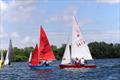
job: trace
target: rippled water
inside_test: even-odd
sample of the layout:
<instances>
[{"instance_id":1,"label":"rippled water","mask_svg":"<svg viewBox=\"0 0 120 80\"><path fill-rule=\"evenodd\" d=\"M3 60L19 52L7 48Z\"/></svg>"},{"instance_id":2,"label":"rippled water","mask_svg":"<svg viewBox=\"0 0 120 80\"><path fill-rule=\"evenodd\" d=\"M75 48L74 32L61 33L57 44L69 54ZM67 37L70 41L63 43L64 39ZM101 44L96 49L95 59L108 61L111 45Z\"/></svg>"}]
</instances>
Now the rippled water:
<instances>
[{"instance_id":1,"label":"rippled water","mask_svg":"<svg viewBox=\"0 0 120 80\"><path fill-rule=\"evenodd\" d=\"M55 69L49 70L31 70L28 66L27 62L18 62L12 63L12 66L9 66L5 67L1 70L0 71L0 80L120 80L120 59L98 59L94 61L97 66L97 68L93 69L60 69L57 67ZM59 61L57 61L53 63L55 64L53 65L57 65L56 66L61 62Z\"/></svg>"}]
</instances>

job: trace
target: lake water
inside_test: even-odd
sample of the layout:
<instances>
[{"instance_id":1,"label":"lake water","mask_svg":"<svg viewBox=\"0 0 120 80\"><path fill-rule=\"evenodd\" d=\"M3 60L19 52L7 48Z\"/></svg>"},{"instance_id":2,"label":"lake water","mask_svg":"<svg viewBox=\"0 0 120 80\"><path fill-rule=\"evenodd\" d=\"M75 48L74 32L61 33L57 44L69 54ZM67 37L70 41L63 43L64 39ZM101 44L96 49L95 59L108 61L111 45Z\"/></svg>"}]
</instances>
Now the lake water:
<instances>
[{"instance_id":1,"label":"lake water","mask_svg":"<svg viewBox=\"0 0 120 80\"><path fill-rule=\"evenodd\" d=\"M120 59L98 59L94 61L97 66L97 68L93 69L61 69L57 68L50 70L31 70L28 66L27 62L18 62L12 63L12 66L6 67L5 67L1 70L0 71L0 80L120 80ZM54 62L54 65L58 65L60 62L61 61L58 61Z\"/></svg>"}]
</instances>

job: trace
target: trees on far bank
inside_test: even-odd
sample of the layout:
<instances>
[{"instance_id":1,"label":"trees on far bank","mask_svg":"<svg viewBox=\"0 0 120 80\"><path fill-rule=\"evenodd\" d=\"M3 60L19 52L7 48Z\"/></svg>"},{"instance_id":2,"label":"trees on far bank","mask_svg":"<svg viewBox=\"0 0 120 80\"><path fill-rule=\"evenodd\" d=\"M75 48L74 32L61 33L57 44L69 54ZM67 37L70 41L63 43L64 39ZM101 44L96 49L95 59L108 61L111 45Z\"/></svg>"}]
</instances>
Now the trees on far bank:
<instances>
[{"instance_id":1,"label":"trees on far bank","mask_svg":"<svg viewBox=\"0 0 120 80\"><path fill-rule=\"evenodd\" d=\"M94 58L98 59L105 58L120 58L120 44L116 44L110 43L109 44L104 42L92 42L88 44L91 54L93 57ZM35 49L33 47L29 47L21 48L22 49L15 47L13 49L12 61L28 61L29 56L30 52L31 52ZM62 46L58 48L57 46L53 45L51 47L55 55L56 59L61 60L64 53L64 52L66 45L67 44L63 44ZM4 59L7 52L7 50L3 50L4 57Z\"/></svg>"}]
</instances>

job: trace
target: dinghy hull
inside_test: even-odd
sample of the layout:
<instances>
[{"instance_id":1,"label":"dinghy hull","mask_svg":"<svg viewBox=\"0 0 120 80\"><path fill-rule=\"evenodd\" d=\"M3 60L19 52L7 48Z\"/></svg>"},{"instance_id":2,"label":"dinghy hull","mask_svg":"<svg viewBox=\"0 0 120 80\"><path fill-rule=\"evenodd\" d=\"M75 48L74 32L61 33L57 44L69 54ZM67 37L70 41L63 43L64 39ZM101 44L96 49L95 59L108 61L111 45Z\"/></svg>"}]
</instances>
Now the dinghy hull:
<instances>
[{"instance_id":1,"label":"dinghy hull","mask_svg":"<svg viewBox=\"0 0 120 80\"><path fill-rule=\"evenodd\" d=\"M52 69L56 67L54 66L34 66L30 65L28 66L32 69L39 69L37 70L42 69Z\"/></svg>"},{"instance_id":2,"label":"dinghy hull","mask_svg":"<svg viewBox=\"0 0 120 80\"><path fill-rule=\"evenodd\" d=\"M91 64L81 65L67 64L65 64L61 65L63 64L59 65L60 69L69 68L96 68L96 65L95 64Z\"/></svg>"}]
</instances>

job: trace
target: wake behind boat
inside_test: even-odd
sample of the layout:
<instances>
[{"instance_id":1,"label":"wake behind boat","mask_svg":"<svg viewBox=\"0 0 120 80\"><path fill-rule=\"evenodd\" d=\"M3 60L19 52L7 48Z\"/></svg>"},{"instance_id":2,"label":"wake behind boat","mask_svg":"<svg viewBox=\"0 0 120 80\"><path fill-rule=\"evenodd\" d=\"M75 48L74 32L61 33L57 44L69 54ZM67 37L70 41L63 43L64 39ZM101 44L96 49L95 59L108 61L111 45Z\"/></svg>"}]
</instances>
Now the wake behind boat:
<instances>
[{"instance_id":1,"label":"wake behind boat","mask_svg":"<svg viewBox=\"0 0 120 80\"><path fill-rule=\"evenodd\" d=\"M70 45L68 41L68 43L65 50L62 60L61 64L59 66L61 69L66 68L96 68L96 65L94 64L85 64L85 60L93 60L92 56L91 55L88 47L80 31L79 26L77 23L77 22L74 16L73 17L73 24L72 33L72 37L71 52L70 49Z\"/></svg>"},{"instance_id":2,"label":"wake behind boat","mask_svg":"<svg viewBox=\"0 0 120 80\"><path fill-rule=\"evenodd\" d=\"M33 52L30 56L29 61L29 67L32 69L50 69L56 67L51 65L50 66L50 61L51 63L54 59L55 61L55 57L50 45L47 37L43 28L42 27L41 25L40 34L40 46L38 49L38 44L36 44L36 46Z\"/></svg>"}]
</instances>

